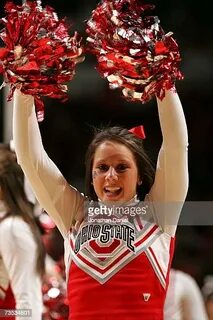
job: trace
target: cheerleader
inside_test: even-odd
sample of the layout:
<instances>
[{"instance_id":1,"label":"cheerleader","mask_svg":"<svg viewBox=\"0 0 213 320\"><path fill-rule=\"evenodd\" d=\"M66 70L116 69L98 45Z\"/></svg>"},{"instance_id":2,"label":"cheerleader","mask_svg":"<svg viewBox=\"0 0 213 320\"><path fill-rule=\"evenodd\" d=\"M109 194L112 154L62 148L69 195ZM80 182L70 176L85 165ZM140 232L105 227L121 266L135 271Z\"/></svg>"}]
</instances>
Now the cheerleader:
<instances>
[{"instance_id":1,"label":"cheerleader","mask_svg":"<svg viewBox=\"0 0 213 320\"><path fill-rule=\"evenodd\" d=\"M24 188L24 178L23 173L20 167L17 163L16 158L14 153L10 151L3 145L0 149L0 303L1 315L1 319L12 319L21 320L25 315L25 319L34 320L38 320L42 318L42 291L41 287L42 283L42 277L44 270L44 250L39 229L35 221L33 211L33 206L28 200Z\"/></svg>"},{"instance_id":2,"label":"cheerleader","mask_svg":"<svg viewBox=\"0 0 213 320\"><path fill-rule=\"evenodd\" d=\"M29 180L39 202L49 214L59 229L65 241L65 258L67 274L68 295L71 320L135 319L140 317L147 320L158 320L163 319L163 307L168 284L170 264L172 260L176 227L183 203L187 194L188 182L187 155L187 130L182 106L177 93L173 91L168 91L163 101L158 99L158 108L163 140L159 154L153 183L150 162L143 149L142 139L126 129L115 127L103 130L97 134L88 149L86 178L87 192L86 197L69 184L48 156L43 147L35 112L33 97L16 91L14 102L13 134L18 160ZM121 223L122 234L116 231L115 223L109 224L90 223L88 213L95 209L114 204L127 207L140 208L140 199L150 202L148 216L143 220L141 215L135 219L132 224ZM83 221L76 232L74 226L77 221Z\"/></svg>"}]
</instances>

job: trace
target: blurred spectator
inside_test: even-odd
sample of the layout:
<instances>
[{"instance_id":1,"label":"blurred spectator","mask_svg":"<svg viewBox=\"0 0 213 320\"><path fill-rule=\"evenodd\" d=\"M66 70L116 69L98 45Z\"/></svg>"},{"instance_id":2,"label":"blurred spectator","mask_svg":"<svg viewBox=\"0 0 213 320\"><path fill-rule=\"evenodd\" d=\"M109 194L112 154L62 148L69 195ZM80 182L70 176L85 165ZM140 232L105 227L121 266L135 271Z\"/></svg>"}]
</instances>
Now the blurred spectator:
<instances>
[{"instance_id":1,"label":"blurred spectator","mask_svg":"<svg viewBox=\"0 0 213 320\"><path fill-rule=\"evenodd\" d=\"M25 320L39 320L42 316L42 292L41 288L42 282L42 277L44 273L44 260L45 252L41 236L40 230L36 222L33 211L33 206L27 197L24 188L24 176L20 167L17 163L15 154L9 150L8 145L0 145L0 309L15 309L26 310L33 315L25 316ZM18 320L23 319L21 315L15 318L1 315L1 319L14 319Z\"/></svg>"},{"instance_id":2,"label":"blurred spectator","mask_svg":"<svg viewBox=\"0 0 213 320\"><path fill-rule=\"evenodd\" d=\"M164 320L208 320L203 299L201 292L195 280L188 274L179 270L171 269L170 276L170 280L165 303L164 310Z\"/></svg>"},{"instance_id":3,"label":"blurred spectator","mask_svg":"<svg viewBox=\"0 0 213 320\"><path fill-rule=\"evenodd\" d=\"M202 290L204 296L206 308L209 320L213 320L213 275L209 275L204 278L204 284Z\"/></svg>"}]
</instances>

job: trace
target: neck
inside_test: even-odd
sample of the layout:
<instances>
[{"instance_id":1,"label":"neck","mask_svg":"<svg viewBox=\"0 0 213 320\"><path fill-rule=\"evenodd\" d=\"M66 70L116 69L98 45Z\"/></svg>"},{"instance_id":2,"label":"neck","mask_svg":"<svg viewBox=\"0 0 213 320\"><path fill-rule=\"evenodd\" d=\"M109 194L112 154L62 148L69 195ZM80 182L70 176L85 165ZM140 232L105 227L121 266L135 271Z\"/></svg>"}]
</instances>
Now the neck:
<instances>
[{"instance_id":1,"label":"neck","mask_svg":"<svg viewBox=\"0 0 213 320\"><path fill-rule=\"evenodd\" d=\"M119 205L123 206L136 205L140 200L138 198L137 194L135 194L134 197L133 197L129 200L122 202L117 201L113 202L107 202L107 203L103 201L100 199L98 199L99 204L101 204L109 206L119 206Z\"/></svg>"}]
</instances>

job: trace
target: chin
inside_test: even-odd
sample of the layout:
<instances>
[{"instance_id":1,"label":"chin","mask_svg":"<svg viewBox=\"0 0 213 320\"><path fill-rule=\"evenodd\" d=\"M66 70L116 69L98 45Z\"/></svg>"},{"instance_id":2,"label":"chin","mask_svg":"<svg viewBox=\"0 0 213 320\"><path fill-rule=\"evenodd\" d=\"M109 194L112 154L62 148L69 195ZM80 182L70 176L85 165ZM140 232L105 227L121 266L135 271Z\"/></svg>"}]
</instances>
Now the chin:
<instances>
[{"instance_id":1,"label":"chin","mask_svg":"<svg viewBox=\"0 0 213 320\"><path fill-rule=\"evenodd\" d=\"M118 197L109 197L105 195L103 195L103 196L99 198L102 202L108 203L112 203L121 202L123 201L122 198Z\"/></svg>"}]
</instances>

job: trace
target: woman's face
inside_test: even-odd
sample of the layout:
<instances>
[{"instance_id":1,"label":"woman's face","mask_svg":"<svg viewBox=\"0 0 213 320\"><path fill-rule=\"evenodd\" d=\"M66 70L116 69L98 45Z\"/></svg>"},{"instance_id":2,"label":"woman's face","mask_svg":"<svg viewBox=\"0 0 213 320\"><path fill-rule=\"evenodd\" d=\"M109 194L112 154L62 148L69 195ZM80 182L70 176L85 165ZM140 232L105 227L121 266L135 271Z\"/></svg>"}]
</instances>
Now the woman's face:
<instances>
[{"instance_id":1,"label":"woman's face","mask_svg":"<svg viewBox=\"0 0 213 320\"><path fill-rule=\"evenodd\" d=\"M95 152L92 170L92 180L93 186L97 196L101 201L108 202L120 202L122 203L131 200L135 196L136 192L137 183L139 183L138 171L134 157L132 153L129 148L124 145L120 143L110 141L106 141L99 145Z\"/></svg>"}]
</instances>

